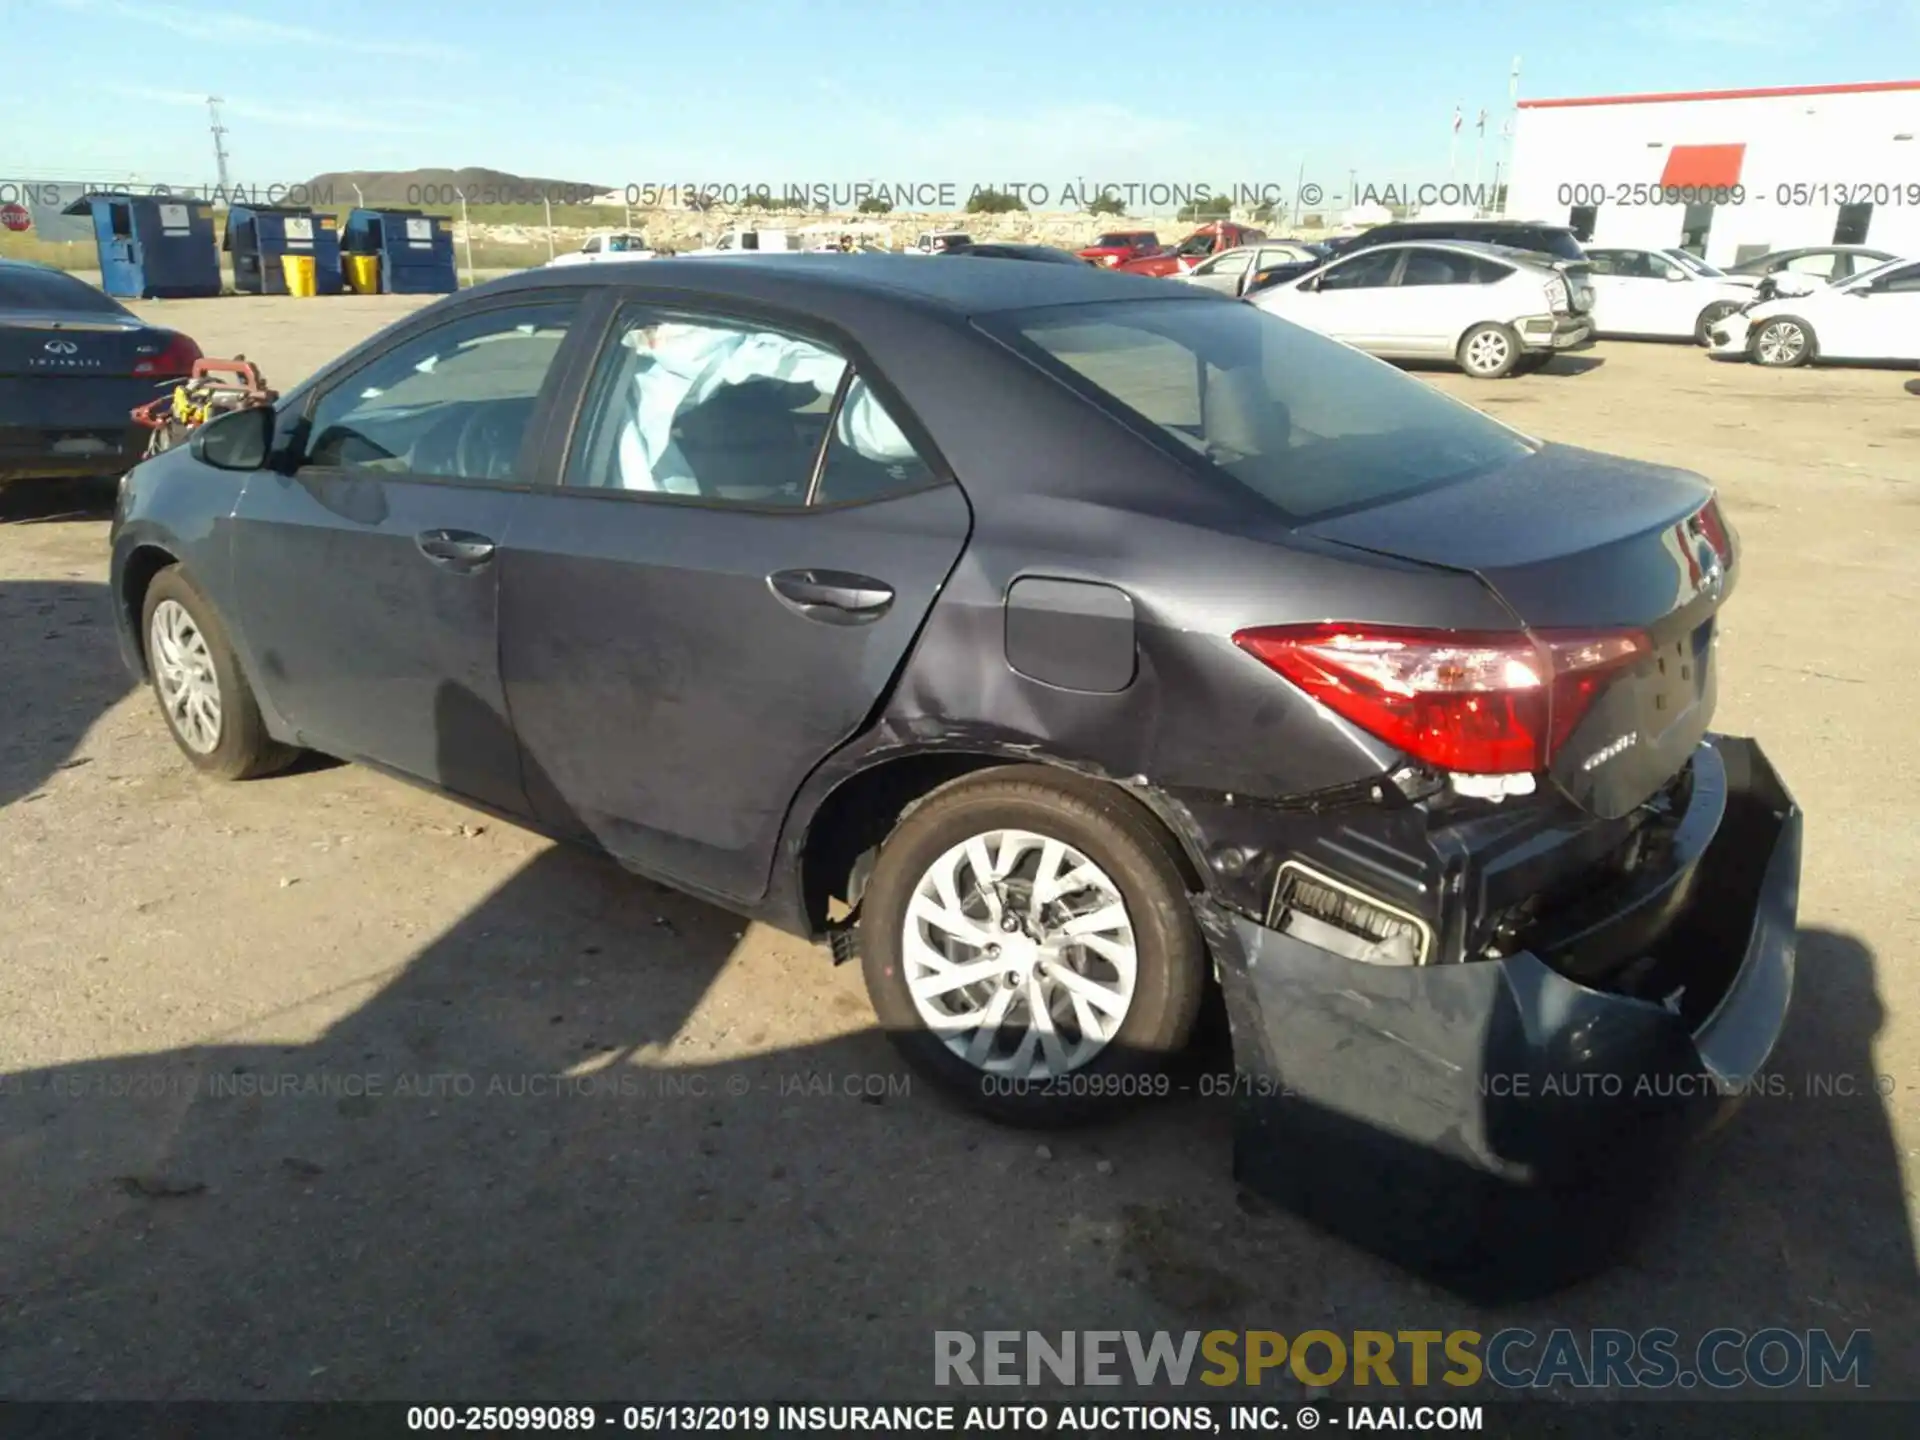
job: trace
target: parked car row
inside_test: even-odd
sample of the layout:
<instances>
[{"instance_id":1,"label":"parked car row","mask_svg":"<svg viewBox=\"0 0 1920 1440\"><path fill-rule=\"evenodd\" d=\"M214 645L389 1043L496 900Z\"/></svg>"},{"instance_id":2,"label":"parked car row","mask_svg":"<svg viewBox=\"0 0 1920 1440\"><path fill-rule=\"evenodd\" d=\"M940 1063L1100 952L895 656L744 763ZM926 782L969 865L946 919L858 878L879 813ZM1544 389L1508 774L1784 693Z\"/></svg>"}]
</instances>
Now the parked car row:
<instances>
[{"instance_id":1,"label":"parked car row","mask_svg":"<svg viewBox=\"0 0 1920 1440\"><path fill-rule=\"evenodd\" d=\"M1458 220L1394 222L1310 251L1302 242L1268 241L1239 246L1187 268L1178 279L1229 294L1386 359L1450 359L1469 375L1492 380L1536 368L1557 353L1602 337L1691 340L1723 358L1746 357L1767 366L1792 366L1815 359L1920 361L1920 265L1862 245L1808 247L1763 255L1726 271L1681 248L1584 247L1570 227L1534 222ZM1113 267L1142 274L1137 264L1116 263Z\"/></svg>"}]
</instances>

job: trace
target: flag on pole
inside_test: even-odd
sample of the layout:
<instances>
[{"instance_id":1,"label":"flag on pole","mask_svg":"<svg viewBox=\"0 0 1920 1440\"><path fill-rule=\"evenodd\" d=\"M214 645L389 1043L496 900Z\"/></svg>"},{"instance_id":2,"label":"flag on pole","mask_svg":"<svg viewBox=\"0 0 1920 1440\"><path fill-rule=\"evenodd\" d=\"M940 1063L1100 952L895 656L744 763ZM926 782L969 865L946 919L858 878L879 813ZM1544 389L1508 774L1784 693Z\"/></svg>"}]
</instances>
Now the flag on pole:
<instances>
[{"instance_id":1,"label":"flag on pole","mask_svg":"<svg viewBox=\"0 0 1920 1440\"><path fill-rule=\"evenodd\" d=\"M1463 117L1460 108L1456 105L1456 110L1454 115L1452 128L1454 133L1458 134L1462 127Z\"/></svg>"},{"instance_id":2,"label":"flag on pole","mask_svg":"<svg viewBox=\"0 0 1920 1440\"><path fill-rule=\"evenodd\" d=\"M1479 113L1477 125L1477 131L1480 135L1484 135L1485 127L1488 116L1486 110L1482 109Z\"/></svg>"}]
</instances>

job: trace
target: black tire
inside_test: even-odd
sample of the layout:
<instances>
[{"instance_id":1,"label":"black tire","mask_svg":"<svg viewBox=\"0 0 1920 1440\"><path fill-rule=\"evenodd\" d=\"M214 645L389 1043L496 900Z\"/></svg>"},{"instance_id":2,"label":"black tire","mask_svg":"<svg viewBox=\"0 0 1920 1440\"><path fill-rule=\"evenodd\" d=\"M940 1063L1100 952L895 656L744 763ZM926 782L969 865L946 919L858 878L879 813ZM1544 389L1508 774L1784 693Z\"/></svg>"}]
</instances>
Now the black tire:
<instances>
[{"instance_id":1,"label":"black tire","mask_svg":"<svg viewBox=\"0 0 1920 1440\"><path fill-rule=\"evenodd\" d=\"M1518 334L1509 326L1501 323L1490 322L1475 325L1463 335L1456 350L1456 360L1463 372L1475 379L1498 380L1512 373L1523 351Z\"/></svg>"},{"instance_id":2,"label":"black tire","mask_svg":"<svg viewBox=\"0 0 1920 1440\"><path fill-rule=\"evenodd\" d=\"M1741 307L1736 302L1720 301L1706 306L1697 319L1694 331L1695 344L1705 347L1710 347L1712 343L1710 332L1714 324L1727 316L1738 312Z\"/></svg>"},{"instance_id":3,"label":"black tire","mask_svg":"<svg viewBox=\"0 0 1920 1440\"><path fill-rule=\"evenodd\" d=\"M937 791L904 819L885 842L861 902L860 935L865 982L879 1021L909 1065L958 1102L1006 1123L1037 1128L1081 1123L1171 1091L1166 1065L1186 1047L1200 1010L1208 973L1207 950L1190 908L1187 886L1168 839L1129 797L1036 766L984 771ZM949 1046L924 1020L908 987L904 933L915 890L942 855L975 836L1014 828L1061 841L1103 871L1120 893L1133 939L1136 969L1132 1000L1111 1039L1087 1060L1051 1081L1016 1084L976 1066ZM1005 1037L1025 1036L1027 1026L1008 1026Z\"/></svg>"},{"instance_id":4,"label":"black tire","mask_svg":"<svg viewBox=\"0 0 1920 1440\"><path fill-rule=\"evenodd\" d=\"M215 608L176 565L159 572L148 585L142 607L140 637L153 690L170 734L183 755L201 772L224 780L243 780L270 774L285 767L300 752L271 738ZM154 653L154 620L161 607L169 602L182 610L204 644L218 695L217 739L208 749L187 739L169 706L163 686L162 669Z\"/></svg>"},{"instance_id":5,"label":"black tire","mask_svg":"<svg viewBox=\"0 0 1920 1440\"><path fill-rule=\"evenodd\" d=\"M1754 329L1749 340L1749 355L1756 364L1771 368L1791 368L1808 363L1817 354L1817 341L1812 327L1797 316L1782 315L1760 322ZM1778 347L1765 343L1770 335L1778 335ZM1797 345L1790 338L1795 331L1799 337Z\"/></svg>"}]
</instances>

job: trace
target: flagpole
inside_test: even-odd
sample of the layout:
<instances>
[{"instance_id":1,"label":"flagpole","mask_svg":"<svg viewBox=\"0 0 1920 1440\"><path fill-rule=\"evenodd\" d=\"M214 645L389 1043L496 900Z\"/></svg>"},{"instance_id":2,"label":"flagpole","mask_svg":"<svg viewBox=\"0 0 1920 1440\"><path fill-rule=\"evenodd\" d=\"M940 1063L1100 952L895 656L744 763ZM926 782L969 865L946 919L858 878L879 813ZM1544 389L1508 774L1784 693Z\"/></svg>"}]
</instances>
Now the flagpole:
<instances>
[{"instance_id":1,"label":"flagpole","mask_svg":"<svg viewBox=\"0 0 1920 1440\"><path fill-rule=\"evenodd\" d=\"M1457 156L1459 133L1461 122L1461 109L1456 105L1450 137L1449 164L1449 182L1457 180Z\"/></svg>"}]
</instances>

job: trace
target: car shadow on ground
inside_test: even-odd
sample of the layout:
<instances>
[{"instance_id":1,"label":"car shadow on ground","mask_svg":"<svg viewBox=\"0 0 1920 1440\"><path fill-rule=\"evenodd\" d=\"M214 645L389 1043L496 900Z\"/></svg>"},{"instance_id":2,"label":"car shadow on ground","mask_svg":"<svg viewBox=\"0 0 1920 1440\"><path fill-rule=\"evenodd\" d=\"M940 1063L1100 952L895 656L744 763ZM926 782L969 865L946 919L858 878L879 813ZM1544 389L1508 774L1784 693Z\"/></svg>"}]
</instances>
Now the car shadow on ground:
<instances>
[{"instance_id":1,"label":"car shadow on ground","mask_svg":"<svg viewBox=\"0 0 1920 1440\"><path fill-rule=\"evenodd\" d=\"M1603 357L1582 355L1559 354L1551 357L1531 374L1561 378L1572 378L1588 374L1605 366L1607 362Z\"/></svg>"},{"instance_id":2,"label":"car shadow on ground","mask_svg":"<svg viewBox=\"0 0 1920 1440\"><path fill-rule=\"evenodd\" d=\"M1788 1073L1867 1076L1865 1094L1760 1101L1681 1177L1684 1200L1621 1267L1552 1300L1495 1314L1467 1307L1231 1188L1227 1107L1198 1099L1174 1100L1088 1132L1048 1138L1002 1129L958 1112L911 1081L863 1007L811 949L784 966L739 950L740 921L563 847L542 852L352 1008L258 1017L249 1033L314 1033L302 1043L224 1042L0 1075L0 1397L645 1399L931 1395L934 1330L1096 1328L1458 1328L1667 1325L1694 1337L1716 1325L1873 1327L1889 1338L1914 1319L1912 1258L1898 1160L1870 1061L1880 1011L1869 950L1849 937L1816 929L1803 935L1799 1009L1781 1060ZM846 1033L821 1040L818 1007L789 1024L792 989L829 988ZM1876 1393L1898 1393L1900 1377L1881 1367ZM1787 1169L1800 1171L1791 1206L1780 1201ZM471 725L470 703L441 707Z\"/></svg>"},{"instance_id":3,"label":"car shadow on ground","mask_svg":"<svg viewBox=\"0 0 1920 1440\"><path fill-rule=\"evenodd\" d=\"M93 581L0 581L0 701L0 807L36 799L48 779L61 770L89 764L73 754L92 726L134 686L119 660L107 586Z\"/></svg>"}]
</instances>

